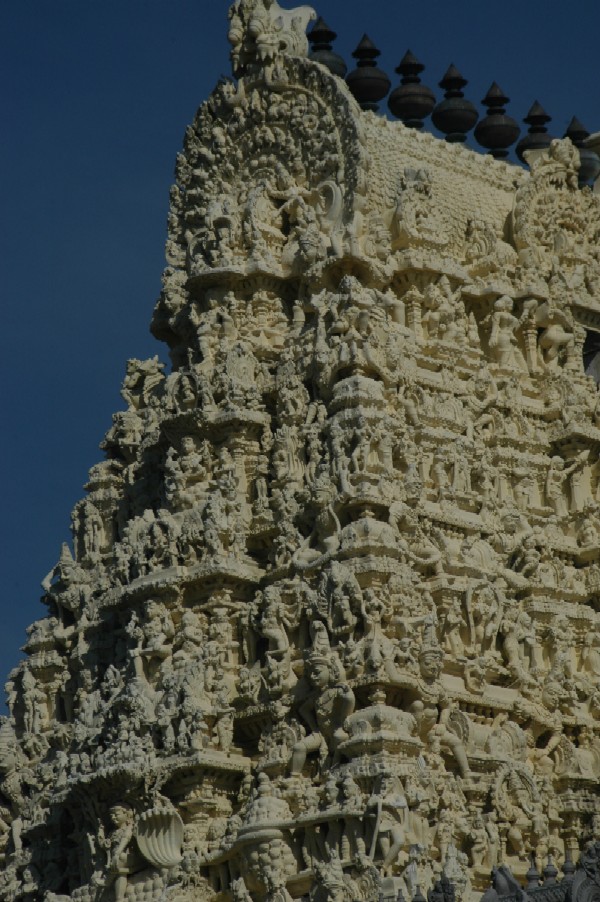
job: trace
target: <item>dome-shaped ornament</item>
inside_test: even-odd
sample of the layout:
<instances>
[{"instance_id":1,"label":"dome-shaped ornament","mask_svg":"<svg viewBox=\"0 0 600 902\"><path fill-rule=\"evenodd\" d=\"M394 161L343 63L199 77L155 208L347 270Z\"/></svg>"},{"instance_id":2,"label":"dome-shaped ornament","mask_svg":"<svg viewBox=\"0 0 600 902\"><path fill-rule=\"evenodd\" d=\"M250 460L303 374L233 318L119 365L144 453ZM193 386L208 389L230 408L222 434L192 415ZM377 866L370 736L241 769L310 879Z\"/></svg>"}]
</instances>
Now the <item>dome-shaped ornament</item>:
<instances>
[{"instance_id":1,"label":"dome-shaped ornament","mask_svg":"<svg viewBox=\"0 0 600 902\"><path fill-rule=\"evenodd\" d=\"M406 126L419 129L423 128L423 122L431 113L435 105L435 98L431 90L421 83L419 75L425 68L409 49L395 71L402 76L401 83L392 93L388 101L388 105L392 114L403 122Z\"/></svg>"},{"instance_id":2,"label":"dome-shaped ornament","mask_svg":"<svg viewBox=\"0 0 600 902\"><path fill-rule=\"evenodd\" d=\"M176 866L182 862L183 823L181 818L175 810L167 808L155 808L141 814L138 820L136 832L137 843L141 853L148 862L160 868L168 868Z\"/></svg>"},{"instance_id":3,"label":"dome-shaped ornament","mask_svg":"<svg viewBox=\"0 0 600 902\"><path fill-rule=\"evenodd\" d=\"M379 108L379 102L385 98L391 86L391 82L387 74L378 68L375 64L375 60L380 56L380 52L373 43L366 33L352 55L358 61L357 68L350 72L346 80L350 91L364 110L370 110L376 112Z\"/></svg>"},{"instance_id":4,"label":"dome-shaped ornament","mask_svg":"<svg viewBox=\"0 0 600 902\"><path fill-rule=\"evenodd\" d=\"M433 109L432 120L436 128L445 135L445 140L451 143L465 143L468 132L474 127L478 119L478 113L474 105L464 98L463 89L467 83L455 65L451 65L438 85L445 91L445 98Z\"/></svg>"},{"instance_id":5,"label":"dome-shaped ornament","mask_svg":"<svg viewBox=\"0 0 600 902\"><path fill-rule=\"evenodd\" d=\"M318 18L308 35L311 48L309 55L310 59L323 65L327 68L335 75L345 79L347 71L347 66L343 58L332 50L332 44L335 40L337 35L326 23L322 17Z\"/></svg>"},{"instance_id":6,"label":"dome-shaped ornament","mask_svg":"<svg viewBox=\"0 0 600 902\"><path fill-rule=\"evenodd\" d=\"M551 121L551 118L545 111L538 101L535 101L523 121L529 126L529 130L518 143L516 149L516 153L521 162L527 162L525 155L526 152L532 150L543 150L550 146L552 140L552 136L548 134L546 124Z\"/></svg>"},{"instance_id":7,"label":"dome-shaped ornament","mask_svg":"<svg viewBox=\"0 0 600 902\"><path fill-rule=\"evenodd\" d=\"M508 155L508 149L518 138L520 129L516 121L511 117L506 115L505 107L509 99L495 81L491 86L482 102L488 109L486 117L479 122L475 130L475 138L480 145L487 149L492 156L497 159L505 159Z\"/></svg>"}]
</instances>

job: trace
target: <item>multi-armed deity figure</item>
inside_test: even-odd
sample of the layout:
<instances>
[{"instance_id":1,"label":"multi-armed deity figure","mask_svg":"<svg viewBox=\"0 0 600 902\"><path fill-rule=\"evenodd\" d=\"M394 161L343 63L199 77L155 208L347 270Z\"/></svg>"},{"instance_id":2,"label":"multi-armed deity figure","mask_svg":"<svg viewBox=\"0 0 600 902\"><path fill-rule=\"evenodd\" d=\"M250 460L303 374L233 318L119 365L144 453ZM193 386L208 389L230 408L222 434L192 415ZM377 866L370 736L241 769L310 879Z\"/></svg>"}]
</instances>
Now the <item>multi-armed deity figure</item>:
<instances>
[{"instance_id":1,"label":"multi-armed deity figure","mask_svg":"<svg viewBox=\"0 0 600 902\"><path fill-rule=\"evenodd\" d=\"M531 867L576 860L600 820L600 408L597 386L583 368L585 332L600 332L600 199L577 184L578 153L568 140L554 142L524 170L362 111L341 79L307 57L306 29L312 9L282 10L274 0L237 0L229 14L235 81L222 81L188 128L172 191L165 275L152 326L174 361L170 373L157 359L129 362L123 393L128 410L116 414L73 520L73 540L43 584L47 616L29 628L25 659L8 677L9 716L0 725L0 899L88 902L307 902L373 902L453 893L465 902L480 895L497 865L522 880Z\"/></svg>"}]
</instances>

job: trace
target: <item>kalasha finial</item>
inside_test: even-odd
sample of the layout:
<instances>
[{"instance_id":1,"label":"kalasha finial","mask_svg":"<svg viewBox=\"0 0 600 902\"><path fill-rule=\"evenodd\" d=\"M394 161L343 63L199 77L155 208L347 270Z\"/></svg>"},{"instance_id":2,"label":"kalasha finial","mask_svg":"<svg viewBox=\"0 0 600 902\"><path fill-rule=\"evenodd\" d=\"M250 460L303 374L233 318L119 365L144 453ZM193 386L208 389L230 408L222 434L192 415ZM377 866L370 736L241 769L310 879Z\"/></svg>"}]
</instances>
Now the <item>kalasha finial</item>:
<instances>
[{"instance_id":1,"label":"kalasha finial","mask_svg":"<svg viewBox=\"0 0 600 902\"><path fill-rule=\"evenodd\" d=\"M563 884L565 881L570 882L573 880L576 868L573 862L570 848L567 848L565 854L565 860L562 866L563 878ZM579 120L574 120L577 122Z\"/></svg>"},{"instance_id":2,"label":"kalasha finial","mask_svg":"<svg viewBox=\"0 0 600 902\"><path fill-rule=\"evenodd\" d=\"M548 854L547 864L545 866L543 870L544 886L548 886L553 885L557 883L558 870L554 864L552 860L551 854Z\"/></svg>"},{"instance_id":3,"label":"kalasha finial","mask_svg":"<svg viewBox=\"0 0 600 902\"><path fill-rule=\"evenodd\" d=\"M575 115L570 121L564 136L569 138L576 147L582 146L585 139L589 136L589 132Z\"/></svg>"},{"instance_id":4,"label":"kalasha finial","mask_svg":"<svg viewBox=\"0 0 600 902\"><path fill-rule=\"evenodd\" d=\"M465 143L468 132L474 127L478 119L478 113L474 105L464 98L463 89L468 82L452 63L438 85L445 91L445 98L433 109L432 120L436 128L445 135L446 141L453 143Z\"/></svg>"},{"instance_id":5,"label":"kalasha finial","mask_svg":"<svg viewBox=\"0 0 600 902\"><path fill-rule=\"evenodd\" d=\"M508 148L516 141L520 133L520 129L516 121L511 117L506 115L505 107L509 99L495 81L491 86L482 102L488 109L486 117L479 122L475 130L475 137L478 143L489 151L492 156L497 159L505 159L508 155Z\"/></svg>"},{"instance_id":6,"label":"kalasha finial","mask_svg":"<svg viewBox=\"0 0 600 902\"><path fill-rule=\"evenodd\" d=\"M402 121L406 126L419 129L423 128L423 120L430 115L435 105L435 98L431 90L420 82L420 74L426 67L408 50L395 71L402 76L401 83L391 94L388 103L390 110L394 116Z\"/></svg>"},{"instance_id":7,"label":"kalasha finial","mask_svg":"<svg viewBox=\"0 0 600 902\"><path fill-rule=\"evenodd\" d=\"M379 69L374 62L380 56L380 52L366 33L352 55L358 61L357 68L350 72L346 79L349 89L364 110L370 110L376 112L379 108L379 101L385 98L391 86L391 82L386 73Z\"/></svg>"},{"instance_id":8,"label":"kalasha finial","mask_svg":"<svg viewBox=\"0 0 600 902\"><path fill-rule=\"evenodd\" d=\"M578 177L580 188L587 184L593 184L600 174L600 157L597 152L585 146L585 142L590 134L587 130L577 118L573 117L568 126L564 136L570 139L574 145L578 148L580 156L580 167Z\"/></svg>"},{"instance_id":9,"label":"kalasha finial","mask_svg":"<svg viewBox=\"0 0 600 902\"><path fill-rule=\"evenodd\" d=\"M533 889L539 886L541 877L536 865L535 854L532 853L530 857L530 866L525 876L527 881L526 888L527 890Z\"/></svg>"},{"instance_id":10,"label":"kalasha finial","mask_svg":"<svg viewBox=\"0 0 600 902\"><path fill-rule=\"evenodd\" d=\"M552 120L536 99L523 121L529 126L528 132L519 142L515 150L518 157L521 162L527 162L525 155L526 152L532 150L544 150L549 147L552 140L552 136L548 134L546 124Z\"/></svg>"},{"instance_id":11,"label":"kalasha finial","mask_svg":"<svg viewBox=\"0 0 600 902\"><path fill-rule=\"evenodd\" d=\"M311 49L309 55L310 59L323 65L327 68L335 75L345 79L347 71L347 66L343 58L332 50L332 42L336 40L337 34L331 30L322 17L318 18L308 35L308 39L311 45Z\"/></svg>"}]
</instances>

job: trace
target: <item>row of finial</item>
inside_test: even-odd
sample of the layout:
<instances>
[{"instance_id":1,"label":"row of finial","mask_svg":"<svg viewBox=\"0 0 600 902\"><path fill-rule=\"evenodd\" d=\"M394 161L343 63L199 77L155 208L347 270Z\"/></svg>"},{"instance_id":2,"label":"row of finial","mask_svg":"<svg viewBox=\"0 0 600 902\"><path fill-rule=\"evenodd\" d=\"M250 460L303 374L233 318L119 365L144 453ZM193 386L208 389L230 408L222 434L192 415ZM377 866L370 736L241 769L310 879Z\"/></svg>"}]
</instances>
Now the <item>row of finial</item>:
<instances>
[{"instance_id":1,"label":"row of finial","mask_svg":"<svg viewBox=\"0 0 600 902\"><path fill-rule=\"evenodd\" d=\"M525 892L542 889L546 890L559 884L565 889L565 893L552 898L565 898L567 888L574 878L576 867L572 860L571 853L567 850L565 860L562 866L563 878L559 880L559 871L553 862L551 854L548 854L547 862L540 874L538 870L534 852L530 857L530 866L525 876L526 883ZM428 893L426 898L421 888L418 884L412 897L412 902L455 902L455 889L444 873L442 877ZM492 893L488 890L482 897L481 902L493 899L498 900L498 893ZM404 895L400 890L396 902L407 902Z\"/></svg>"},{"instance_id":2,"label":"row of finial","mask_svg":"<svg viewBox=\"0 0 600 902\"><path fill-rule=\"evenodd\" d=\"M566 887L572 882L576 868L572 861L570 853L567 852L566 859L562 867L563 875L563 881L557 880L559 872L553 862L550 854L546 863L541 874L538 870L535 860L535 855L531 855L531 865L525 877L526 881L525 891L545 889L556 886L559 882ZM423 893L420 884L416 885L413 893L411 902L454 902L456 895L455 888L446 875L442 874L441 878L428 893L427 898ZM395 902L408 902L403 892L399 890ZM497 893L490 894L489 890L482 898L482 902L488 899L499 898ZM383 893L380 898L383 900Z\"/></svg>"},{"instance_id":3,"label":"row of finial","mask_svg":"<svg viewBox=\"0 0 600 902\"><path fill-rule=\"evenodd\" d=\"M319 17L308 36L311 46L310 58L326 66L333 73L345 79L350 90L363 109L377 112L380 102L389 95L388 104L391 113L408 127L422 129L425 119L430 116L434 126L450 143L464 143L473 128L475 140L495 158L502 159L508 157L509 149L517 140L521 130L515 119L508 115L505 108L509 100L497 83L493 83L481 103L487 108L487 115L481 119L474 105L464 97L463 89L468 82L454 65L450 66L439 84L444 91L444 99L437 103L433 92L421 82L420 75L426 67L408 50L395 71L401 76L401 84L390 93L391 82L387 74L375 64L380 51L366 34L352 54L357 61L357 67L347 75L346 62L331 48L337 34ZM553 138L546 129L551 118L536 100L523 121L530 127L514 149L523 163L527 151L547 148ZM581 166L579 177L581 186L594 181L600 171L600 156L583 145L589 133L577 118L573 117L565 133L580 150Z\"/></svg>"}]
</instances>

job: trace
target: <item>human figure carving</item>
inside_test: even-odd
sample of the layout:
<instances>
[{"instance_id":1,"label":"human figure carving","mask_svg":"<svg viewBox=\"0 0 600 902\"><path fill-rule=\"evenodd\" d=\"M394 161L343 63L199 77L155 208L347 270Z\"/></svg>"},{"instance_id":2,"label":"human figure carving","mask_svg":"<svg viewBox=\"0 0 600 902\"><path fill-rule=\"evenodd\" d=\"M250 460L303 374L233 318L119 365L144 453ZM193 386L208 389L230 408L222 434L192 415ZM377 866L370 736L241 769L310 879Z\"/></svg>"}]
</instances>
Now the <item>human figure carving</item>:
<instances>
[{"instance_id":1,"label":"human figure carving","mask_svg":"<svg viewBox=\"0 0 600 902\"><path fill-rule=\"evenodd\" d=\"M499 367L509 369L522 366L522 358L518 349L518 341L515 333L519 325L519 319L513 315L513 301L509 296L504 296L495 301L493 313L489 317L486 323L490 328L488 344L492 357Z\"/></svg>"},{"instance_id":2,"label":"human figure carving","mask_svg":"<svg viewBox=\"0 0 600 902\"><path fill-rule=\"evenodd\" d=\"M132 809L126 805L116 805L111 809L110 816L114 829L108 840L107 850L109 862L109 870L112 880L115 902L123 902L126 897L128 882L128 877L131 871L132 863L130 846L133 838L134 818Z\"/></svg>"},{"instance_id":3,"label":"human figure carving","mask_svg":"<svg viewBox=\"0 0 600 902\"><path fill-rule=\"evenodd\" d=\"M389 775L382 775L377 792L369 799L368 807L372 809L371 816L375 819L371 844L370 858L374 858L378 848L383 856L383 872L391 875L406 841L408 804L399 780Z\"/></svg>"},{"instance_id":4,"label":"human figure carving","mask_svg":"<svg viewBox=\"0 0 600 902\"><path fill-rule=\"evenodd\" d=\"M348 736L344 729L344 720L354 710L355 702L354 693L344 680L344 674L341 662L329 646L329 641L324 625L315 623L313 628L318 639L317 648L307 654L305 664L307 669L308 693L299 711L312 732L294 746L291 763L292 774L301 774L308 754L317 750L323 758L330 752L336 757L338 744Z\"/></svg>"},{"instance_id":5,"label":"human figure carving","mask_svg":"<svg viewBox=\"0 0 600 902\"><path fill-rule=\"evenodd\" d=\"M451 711L451 704L441 684L440 677L442 666L443 653L434 637L435 631L433 624L429 622L424 629L424 639L419 656L420 678L418 684L419 699L412 703L411 709L416 719L421 737L425 740L430 732L438 736L442 744L452 752L463 777L469 777L470 769L465 749L460 737L449 729L448 722Z\"/></svg>"}]
</instances>

